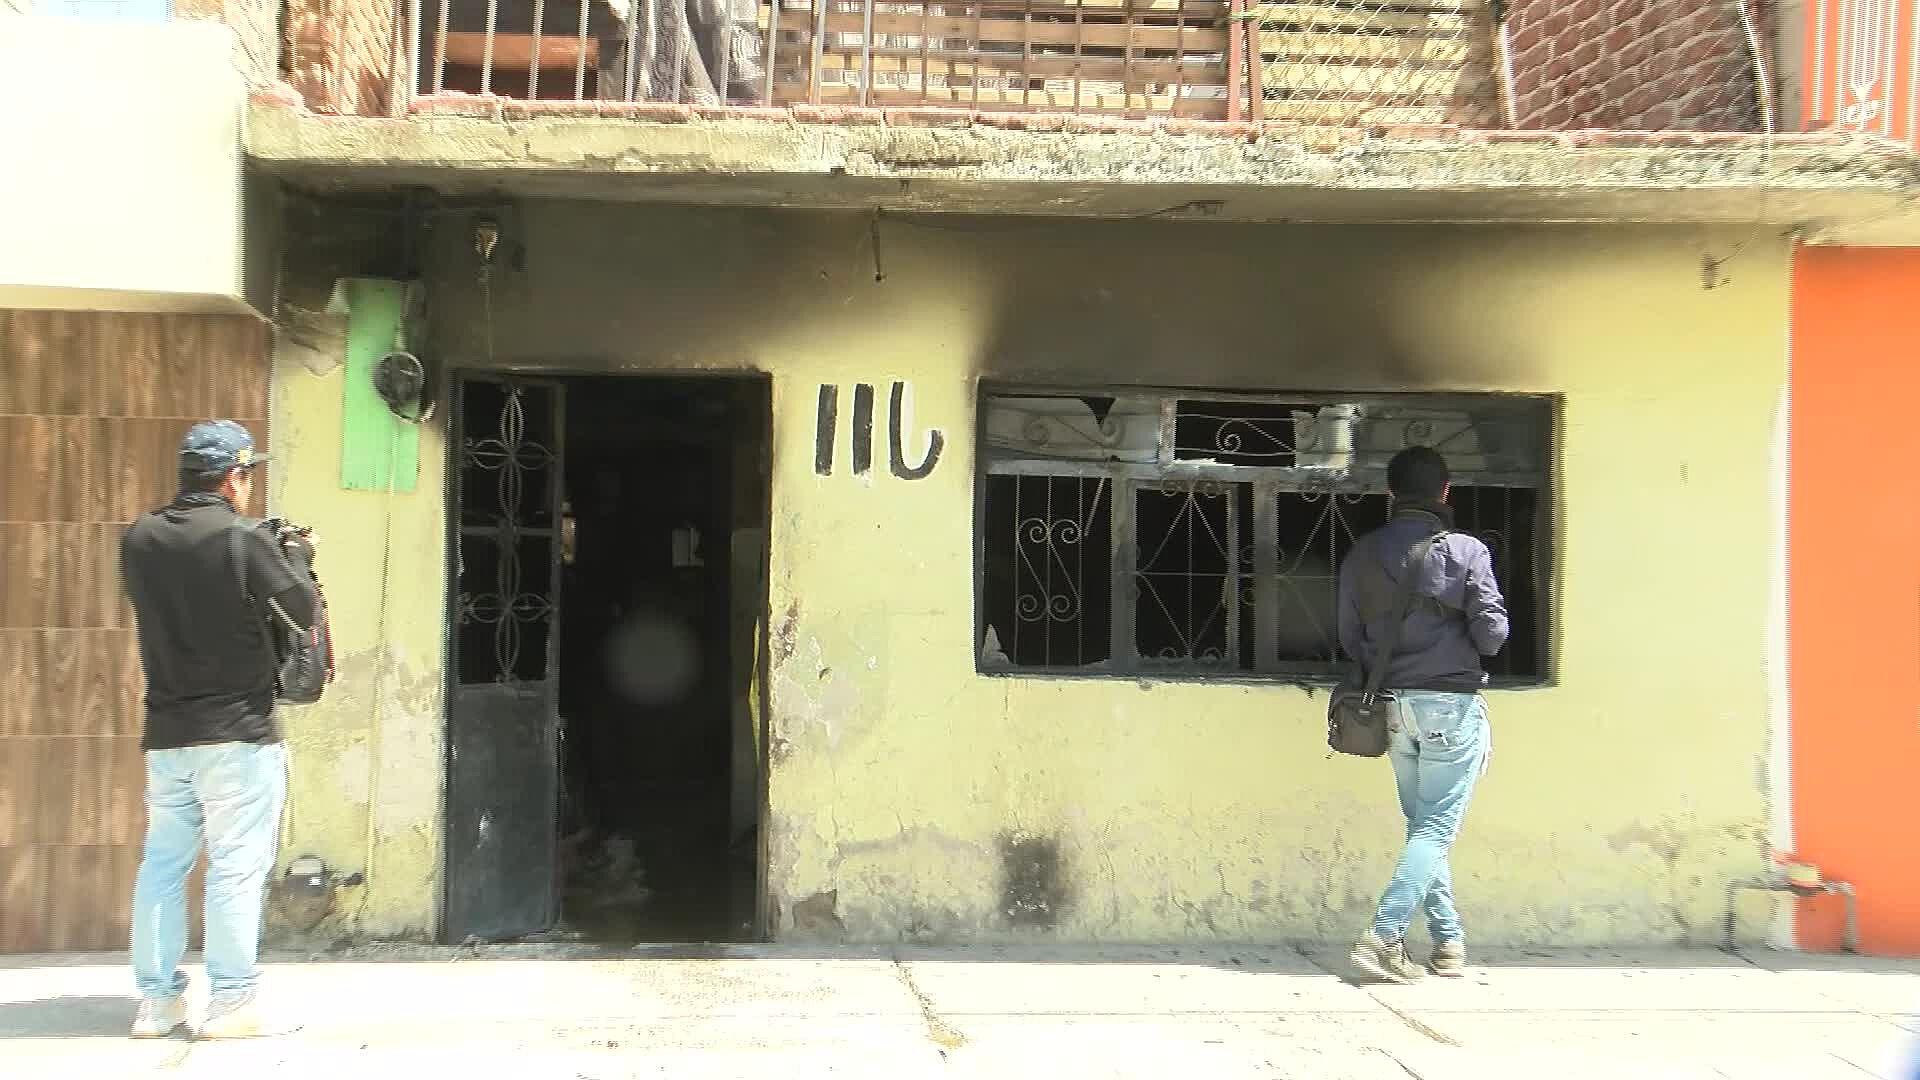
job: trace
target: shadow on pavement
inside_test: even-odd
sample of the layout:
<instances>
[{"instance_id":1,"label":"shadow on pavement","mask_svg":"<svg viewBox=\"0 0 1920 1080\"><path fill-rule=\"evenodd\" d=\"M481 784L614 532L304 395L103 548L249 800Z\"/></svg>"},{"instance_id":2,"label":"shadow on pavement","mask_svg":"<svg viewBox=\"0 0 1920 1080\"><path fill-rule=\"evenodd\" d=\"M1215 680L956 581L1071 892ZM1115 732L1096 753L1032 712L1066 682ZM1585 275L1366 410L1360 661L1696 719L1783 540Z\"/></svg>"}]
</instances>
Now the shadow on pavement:
<instances>
[{"instance_id":1,"label":"shadow on pavement","mask_svg":"<svg viewBox=\"0 0 1920 1080\"><path fill-rule=\"evenodd\" d=\"M45 999L15 1002L0 1002L0 1039L108 1037L126 1039L136 1004L129 996L62 996Z\"/></svg>"}]
</instances>

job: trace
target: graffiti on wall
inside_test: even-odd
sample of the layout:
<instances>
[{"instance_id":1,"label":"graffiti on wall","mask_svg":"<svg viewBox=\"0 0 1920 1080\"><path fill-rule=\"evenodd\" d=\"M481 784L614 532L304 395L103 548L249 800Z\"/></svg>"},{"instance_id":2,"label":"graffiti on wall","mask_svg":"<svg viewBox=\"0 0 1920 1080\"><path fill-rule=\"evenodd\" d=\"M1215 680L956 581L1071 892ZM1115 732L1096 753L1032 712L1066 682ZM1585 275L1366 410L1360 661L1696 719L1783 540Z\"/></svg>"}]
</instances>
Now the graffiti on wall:
<instances>
[{"instance_id":1,"label":"graffiti on wall","mask_svg":"<svg viewBox=\"0 0 1920 1080\"><path fill-rule=\"evenodd\" d=\"M888 411L888 448L889 470L896 477L907 480L924 479L934 471L944 448L944 435L937 429L929 429L927 450L920 464L910 465L906 460L907 431L904 416L908 384L896 381L891 384ZM872 471L873 452L875 387L861 382L853 387L850 448L851 470L856 476ZM840 387L836 384L820 384L817 409L815 472L821 476L832 476L837 454Z\"/></svg>"}]
</instances>

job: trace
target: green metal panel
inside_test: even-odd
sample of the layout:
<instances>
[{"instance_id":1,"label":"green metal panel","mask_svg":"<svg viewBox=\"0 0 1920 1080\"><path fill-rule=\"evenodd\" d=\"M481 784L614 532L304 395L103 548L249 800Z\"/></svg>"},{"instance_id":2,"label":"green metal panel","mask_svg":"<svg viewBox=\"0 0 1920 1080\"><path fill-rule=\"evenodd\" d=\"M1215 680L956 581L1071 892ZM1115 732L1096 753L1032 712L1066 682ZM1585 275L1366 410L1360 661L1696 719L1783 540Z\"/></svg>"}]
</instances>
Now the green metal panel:
<instances>
[{"instance_id":1,"label":"green metal panel","mask_svg":"<svg viewBox=\"0 0 1920 1080\"><path fill-rule=\"evenodd\" d=\"M414 491L418 473L419 427L395 417L373 387L373 370L381 357L397 348L398 333L407 308L408 285L404 282L375 279L350 279L344 283L349 317L342 428L342 487L349 490Z\"/></svg>"}]
</instances>

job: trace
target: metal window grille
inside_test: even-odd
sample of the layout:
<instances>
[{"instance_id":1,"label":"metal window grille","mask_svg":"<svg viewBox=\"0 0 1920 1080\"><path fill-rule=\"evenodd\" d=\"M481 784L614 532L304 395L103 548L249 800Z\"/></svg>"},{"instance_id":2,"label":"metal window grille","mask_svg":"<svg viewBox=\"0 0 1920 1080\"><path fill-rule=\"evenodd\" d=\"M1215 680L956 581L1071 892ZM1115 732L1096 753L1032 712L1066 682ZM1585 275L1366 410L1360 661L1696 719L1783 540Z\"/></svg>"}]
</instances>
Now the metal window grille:
<instances>
[{"instance_id":1,"label":"metal window grille","mask_svg":"<svg viewBox=\"0 0 1920 1080\"><path fill-rule=\"evenodd\" d=\"M1488 543L1514 625L1508 647L1487 666L1496 679L1517 685L1545 678L1550 402L1503 396L1393 396L1337 399L1313 395L1195 399L1172 394L1028 393L991 392L983 402L982 515L979 521L979 665L985 671L1242 676L1318 681L1337 675L1341 660L1337 634L1337 569L1358 537L1387 521L1386 466L1407 445L1434 446L1453 469L1456 526Z\"/></svg>"},{"instance_id":2,"label":"metal window grille","mask_svg":"<svg viewBox=\"0 0 1920 1080\"><path fill-rule=\"evenodd\" d=\"M453 91L529 100L675 102L707 105L761 103L765 85L765 0L408 0L402 47L411 50L414 93L427 96Z\"/></svg>"},{"instance_id":3,"label":"metal window grille","mask_svg":"<svg viewBox=\"0 0 1920 1080\"><path fill-rule=\"evenodd\" d=\"M891 0L770 0L767 28L771 57L768 99L776 104L802 102L872 106L922 105L987 110L1166 115L1225 120L1228 114L1228 0Z\"/></svg>"},{"instance_id":4,"label":"metal window grille","mask_svg":"<svg viewBox=\"0 0 1920 1080\"><path fill-rule=\"evenodd\" d=\"M1252 5L1250 16L1258 31L1249 96L1263 104L1259 118L1317 124L1457 124L1476 127L1499 127L1497 85L1494 74L1494 26L1491 0L1280 0Z\"/></svg>"}]
</instances>

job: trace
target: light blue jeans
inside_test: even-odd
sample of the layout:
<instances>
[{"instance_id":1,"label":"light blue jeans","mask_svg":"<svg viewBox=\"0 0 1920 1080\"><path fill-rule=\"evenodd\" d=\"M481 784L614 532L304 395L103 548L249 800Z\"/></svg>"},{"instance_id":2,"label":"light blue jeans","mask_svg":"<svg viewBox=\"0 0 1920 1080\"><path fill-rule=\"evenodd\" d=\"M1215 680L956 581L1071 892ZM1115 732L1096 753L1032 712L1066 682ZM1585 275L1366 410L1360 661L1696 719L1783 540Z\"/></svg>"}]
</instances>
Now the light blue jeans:
<instances>
[{"instance_id":1,"label":"light blue jeans","mask_svg":"<svg viewBox=\"0 0 1920 1080\"><path fill-rule=\"evenodd\" d=\"M187 941L187 880L204 839L209 856L205 909L205 964L214 998L242 998L252 993L258 977L257 956L266 885L277 854L278 833L287 790L287 755L285 745L234 742L146 752L148 829L135 889L131 952L136 984L143 998L168 998L184 993L188 980L181 967Z\"/></svg>"},{"instance_id":2,"label":"light blue jeans","mask_svg":"<svg viewBox=\"0 0 1920 1080\"><path fill-rule=\"evenodd\" d=\"M1449 854L1478 781L1485 772L1492 748L1486 705L1481 695L1423 691L1398 691L1398 721L1391 724L1390 751L1400 805L1407 824L1407 844L1378 907L1373 928L1379 938L1390 943L1403 939L1419 906L1425 913L1433 942L1462 942L1464 935L1452 894Z\"/></svg>"}]
</instances>

